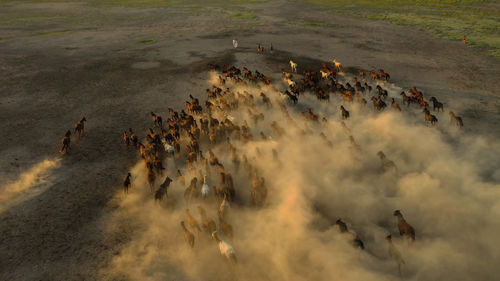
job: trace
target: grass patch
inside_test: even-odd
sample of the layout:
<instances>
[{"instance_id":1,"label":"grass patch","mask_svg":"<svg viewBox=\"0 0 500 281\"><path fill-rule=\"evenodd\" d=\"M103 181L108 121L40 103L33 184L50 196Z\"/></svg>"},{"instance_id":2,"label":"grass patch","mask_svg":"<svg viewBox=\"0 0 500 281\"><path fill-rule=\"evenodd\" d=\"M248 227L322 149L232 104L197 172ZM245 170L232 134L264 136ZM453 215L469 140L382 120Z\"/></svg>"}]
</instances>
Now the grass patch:
<instances>
[{"instance_id":1,"label":"grass patch","mask_svg":"<svg viewBox=\"0 0 500 281\"><path fill-rule=\"evenodd\" d=\"M97 7L113 7L117 6L126 7L166 7L174 5L182 4L184 1L176 0L92 0L88 3L92 6Z\"/></svg>"},{"instance_id":2,"label":"grass patch","mask_svg":"<svg viewBox=\"0 0 500 281\"><path fill-rule=\"evenodd\" d=\"M142 40L138 41L138 43L145 44L152 44L157 42L157 40L155 39L144 39L146 40Z\"/></svg>"},{"instance_id":3,"label":"grass patch","mask_svg":"<svg viewBox=\"0 0 500 281\"><path fill-rule=\"evenodd\" d=\"M492 55L500 57L500 7L497 0L381 0L338 0L334 1L326 0L301 0L308 4L330 9L335 13L379 20L386 20L396 24L417 26L432 33L439 38L451 40L460 40L465 35L470 47L489 48Z\"/></svg>"},{"instance_id":4,"label":"grass patch","mask_svg":"<svg viewBox=\"0 0 500 281\"><path fill-rule=\"evenodd\" d=\"M335 27L338 25L322 22L317 22L305 21L307 22L303 22L302 25L308 27Z\"/></svg>"},{"instance_id":5,"label":"grass patch","mask_svg":"<svg viewBox=\"0 0 500 281\"><path fill-rule=\"evenodd\" d=\"M251 13L245 12L240 12L233 14L229 16L229 18L236 19L253 19L257 18L257 16Z\"/></svg>"},{"instance_id":6,"label":"grass patch","mask_svg":"<svg viewBox=\"0 0 500 281\"><path fill-rule=\"evenodd\" d=\"M40 16L12 15L8 15L10 16L0 19L0 24L4 25L23 24L33 24L49 22L59 20L63 20L66 18L55 16L57 17L44 16Z\"/></svg>"},{"instance_id":7,"label":"grass patch","mask_svg":"<svg viewBox=\"0 0 500 281\"><path fill-rule=\"evenodd\" d=\"M34 33L30 35L32 36L43 36L54 35L62 33L64 31L53 31L51 32L44 32Z\"/></svg>"},{"instance_id":8,"label":"grass patch","mask_svg":"<svg viewBox=\"0 0 500 281\"><path fill-rule=\"evenodd\" d=\"M177 5L185 5L208 6L217 6L231 4L258 3L265 2L268 0L91 0L90 5L98 7L112 7L116 6L127 7L167 7Z\"/></svg>"}]
</instances>

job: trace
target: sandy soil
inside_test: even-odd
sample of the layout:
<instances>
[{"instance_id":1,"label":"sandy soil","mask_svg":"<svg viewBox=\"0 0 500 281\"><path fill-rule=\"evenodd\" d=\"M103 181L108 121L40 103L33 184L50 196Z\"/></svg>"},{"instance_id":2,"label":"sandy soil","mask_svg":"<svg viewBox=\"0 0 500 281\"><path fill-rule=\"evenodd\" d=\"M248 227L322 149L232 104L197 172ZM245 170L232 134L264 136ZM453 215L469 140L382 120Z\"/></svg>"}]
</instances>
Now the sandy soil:
<instances>
[{"instance_id":1,"label":"sandy soil","mask_svg":"<svg viewBox=\"0 0 500 281\"><path fill-rule=\"evenodd\" d=\"M320 62L335 58L348 67L368 69L382 68L391 74L392 80L402 87L419 86L429 97L433 94L464 117L465 131L496 139L500 134L500 102L497 87L500 70L499 61L482 51L467 48L457 42L440 41L414 28L336 16L296 4L273 2L245 7L258 15L258 19L228 19L228 12L219 8L199 10L188 7L161 9L130 9L124 8L96 9L80 4L11 4L0 8L0 17L21 13L44 13L63 14L88 19L67 24L54 21L46 23L0 25L1 38L8 38L0 42L0 136L1 150L0 171L2 204L0 208L0 280L91 280L99 278L97 274L130 238L125 233L106 233L103 222L117 207L117 203L109 200L120 190L125 171L136 163L137 154L122 147L121 134L127 128L146 129L150 122L149 111L166 112L167 107L181 107L186 94L203 96L207 77L206 62L233 64L261 70L276 76L291 57L298 63L300 72L306 68L318 68ZM83 116L88 120L85 137L75 142L69 155L62 157L58 154L60 137ZM277 50L273 55L256 53L257 43L268 45L272 42ZM301 21L331 22L335 27L303 27ZM25 189L5 192L8 186L19 184L25 172L32 173L24 177ZM499 181L495 173L496 161L484 175L486 180ZM53 162L35 171L29 170L44 160ZM231 48L232 38L238 38L241 47L235 50ZM37 36L31 34L55 30L59 33ZM155 38L156 43L142 44L137 41Z\"/></svg>"}]
</instances>

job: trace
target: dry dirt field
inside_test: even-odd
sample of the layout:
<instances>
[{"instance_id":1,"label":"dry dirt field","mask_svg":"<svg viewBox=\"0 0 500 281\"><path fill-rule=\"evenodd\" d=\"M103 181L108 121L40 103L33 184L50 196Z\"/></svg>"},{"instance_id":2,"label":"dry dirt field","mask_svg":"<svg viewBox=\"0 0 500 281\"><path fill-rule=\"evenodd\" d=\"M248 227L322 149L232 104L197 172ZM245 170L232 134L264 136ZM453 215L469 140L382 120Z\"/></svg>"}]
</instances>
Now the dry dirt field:
<instances>
[{"instance_id":1,"label":"dry dirt field","mask_svg":"<svg viewBox=\"0 0 500 281\"><path fill-rule=\"evenodd\" d=\"M282 1L222 4L201 7L193 3L160 7L122 7L89 5L87 1L65 2L0 1L0 244L0 280L272 280L333 280L333 276L347 280L474 280L495 280L499 272L493 261L500 259L500 249L497 242L500 220L500 97L498 90L500 62L485 51L466 47L459 42L439 40L415 28L336 15L297 3ZM407 207L393 204L398 196L388 196L387 208L372 203L361 189L354 195L366 201L359 206L348 200L345 206L331 198L332 208L316 193L289 207L295 211L311 200L318 209L326 209L334 217L351 218L350 226L357 227L375 261L346 246L339 246L339 238L332 242L325 237L339 235L337 230L320 230L314 246L321 248L319 241L344 258L333 258L323 249L297 250L300 254L284 263L280 254L264 262L253 261L244 251L265 254L265 249L253 248L248 235L233 244L241 257L239 274L220 273L217 269L228 271L223 260L214 259L212 268L191 260L197 255L172 245L185 246L179 224L182 208L175 209L176 217L160 217L172 207L159 207L137 194L122 196L122 183L127 171L144 174L139 154L123 145L122 132L131 126L142 139L151 125L151 111L168 117L168 107L182 109L189 93L205 101L210 75L207 63L225 64L256 69L271 77L278 88L283 88L280 69L289 69L288 60L297 61L299 70L319 70L322 62L330 62L335 57L350 74L356 69L383 69L391 74L391 94L401 104L397 89L419 88L428 97L435 96L445 104L445 112L437 114L439 122L436 128L427 127L420 112L413 108L414 123L403 127L394 126L395 135L390 132L395 117L388 117L383 151L390 155L390 145L398 146L413 141L424 149L422 159L436 159L440 161L404 165L419 153L394 153L391 159L402 166L405 174L396 187L422 177L426 168L445 175L456 190L427 191L432 195L402 196ZM362 212L388 214L387 221L373 221L374 225L387 226L400 240L392 212L398 206L417 230L417 241L408 255L402 275L398 275L396 266L380 265L378 260L387 260L382 231L365 226ZM59 155L60 139L83 115L87 119L85 136L73 142L69 155ZM465 127L459 131L449 124L448 110L453 110L464 119ZM301 245L303 230L295 232L294 224L288 231L267 233L287 237L287 233L301 233L288 238ZM300 227L316 224L313 211L300 218ZM257 54L258 43L268 47L271 42L277 51ZM174 219L172 228L151 230L152 224L167 225ZM361 146L371 147L373 139L360 137ZM204 251L200 258L209 263L215 258ZM306 22L328 22L329 26L310 26ZM232 38L237 38L240 46L235 50L231 47ZM437 131L424 138L415 132ZM458 199L454 201L433 201L434 197ZM358 130L371 127L360 119ZM377 163L374 146L368 157ZM344 213L350 206L358 211L350 215ZM476 183L474 191L463 186ZM419 246L427 249L425 254L417 252ZM282 251L283 256L293 255L293 251ZM400 241L398 245L403 253L406 246ZM294 263L318 266L303 268ZM429 175L422 185L434 181ZM384 197L377 192L372 201ZM340 102L331 101L336 111ZM251 215L244 212L238 220ZM273 269L261 270L272 263ZM452 234L461 236L453 241Z\"/></svg>"}]
</instances>

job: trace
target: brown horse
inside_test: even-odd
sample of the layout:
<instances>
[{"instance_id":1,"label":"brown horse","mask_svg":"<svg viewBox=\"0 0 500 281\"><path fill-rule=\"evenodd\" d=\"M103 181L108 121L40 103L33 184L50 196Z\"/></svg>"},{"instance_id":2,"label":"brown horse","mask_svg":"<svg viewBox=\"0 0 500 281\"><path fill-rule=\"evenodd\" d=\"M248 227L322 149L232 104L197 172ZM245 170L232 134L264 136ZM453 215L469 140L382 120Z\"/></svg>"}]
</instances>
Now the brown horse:
<instances>
[{"instance_id":1,"label":"brown horse","mask_svg":"<svg viewBox=\"0 0 500 281\"><path fill-rule=\"evenodd\" d=\"M80 137L82 137L80 136L84 134L84 123L86 120L86 119L84 116L79 122L75 124L75 128L74 133L76 134L78 131L78 136Z\"/></svg>"},{"instance_id":2,"label":"brown horse","mask_svg":"<svg viewBox=\"0 0 500 281\"><path fill-rule=\"evenodd\" d=\"M382 110L387 106L385 102L380 99L382 98L378 97L374 97L374 95L371 99L375 108L378 110Z\"/></svg>"},{"instance_id":3,"label":"brown horse","mask_svg":"<svg viewBox=\"0 0 500 281\"><path fill-rule=\"evenodd\" d=\"M215 221L206 215L206 212L204 208L200 206L197 206L201 219L202 227L210 234L217 230L217 227Z\"/></svg>"},{"instance_id":4,"label":"brown horse","mask_svg":"<svg viewBox=\"0 0 500 281\"><path fill-rule=\"evenodd\" d=\"M396 103L394 98L392 98L391 103L391 107L396 110L401 111L401 108L400 108L398 103Z\"/></svg>"},{"instance_id":5,"label":"brown horse","mask_svg":"<svg viewBox=\"0 0 500 281\"><path fill-rule=\"evenodd\" d=\"M339 231L343 234L349 234L352 238L351 242L353 246L358 247L363 250L365 247L363 242L358 235L350 231L349 230L346 224L341 219L337 219L335 223L339 228Z\"/></svg>"},{"instance_id":6,"label":"brown horse","mask_svg":"<svg viewBox=\"0 0 500 281\"><path fill-rule=\"evenodd\" d=\"M68 130L65 135L63 139L62 140L62 148L60 149L60 153L67 153L70 148L71 138L71 132L72 131Z\"/></svg>"},{"instance_id":7,"label":"brown horse","mask_svg":"<svg viewBox=\"0 0 500 281\"><path fill-rule=\"evenodd\" d=\"M372 71L369 72L372 79L375 80L379 79L379 75L376 73Z\"/></svg>"},{"instance_id":8,"label":"brown horse","mask_svg":"<svg viewBox=\"0 0 500 281\"><path fill-rule=\"evenodd\" d=\"M403 101L403 105L405 105L406 104L409 108L411 101L410 97L406 95L404 91L399 94L402 96Z\"/></svg>"},{"instance_id":9,"label":"brown horse","mask_svg":"<svg viewBox=\"0 0 500 281\"><path fill-rule=\"evenodd\" d=\"M131 185L131 175L129 172L125 180L124 179L123 188L124 193L128 194L128 191Z\"/></svg>"},{"instance_id":10,"label":"brown horse","mask_svg":"<svg viewBox=\"0 0 500 281\"><path fill-rule=\"evenodd\" d=\"M219 222L219 226L222 231L224 235L231 239L232 239L233 235L233 227L225 220L221 211L219 209L217 212Z\"/></svg>"},{"instance_id":11,"label":"brown horse","mask_svg":"<svg viewBox=\"0 0 500 281\"><path fill-rule=\"evenodd\" d=\"M193 234L186 228L184 220L183 222L182 220L180 224L184 231L184 238L187 244L192 248L194 247L195 238Z\"/></svg>"},{"instance_id":12,"label":"brown horse","mask_svg":"<svg viewBox=\"0 0 500 281\"><path fill-rule=\"evenodd\" d=\"M199 232L201 232L201 229L198 222L196 220L191 214L189 209L185 209L185 213L186 213L188 219L188 223L191 228L196 231L199 236Z\"/></svg>"},{"instance_id":13,"label":"brown horse","mask_svg":"<svg viewBox=\"0 0 500 281\"><path fill-rule=\"evenodd\" d=\"M395 216L398 218L398 230L399 228L400 235L404 235L408 240L409 242L413 242L415 239L415 231L413 227L409 224L407 223L402 214L399 210L395 210L393 214Z\"/></svg>"},{"instance_id":14,"label":"brown horse","mask_svg":"<svg viewBox=\"0 0 500 281\"><path fill-rule=\"evenodd\" d=\"M456 125L460 127L463 127L463 122L461 117L455 115L453 111L451 111L449 112L450 118L450 122L455 122Z\"/></svg>"},{"instance_id":15,"label":"brown horse","mask_svg":"<svg viewBox=\"0 0 500 281\"><path fill-rule=\"evenodd\" d=\"M342 104L340 107L343 120L344 119L348 119L350 115L349 111L346 110L343 106Z\"/></svg>"},{"instance_id":16,"label":"brown horse","mask_svg":"<svg viewBox=\"0 0 500 281\"><path fill-rule=\"evenodd\" d=\"M434 102L433 103L433 107L435 111L437 107L437 111L439 112L440 108L443 113L444 109L443 103L439 102L438 101L435 97L431 97L430 101Z\"/></svg>"},{"instance_id":17,"label":"brown horse","mask_svg":"<svg viewBox=\"0 0 500 281\"><path fill-rule=\"evenodd\" d=\"M259 206L263 205L267 197L267 189L265 185L265 179L261 177L261 178L258 177L257 172L254 172L254 173L251 185L252 185L251 194L251 204L255 206Z\"/></svg>"},{"instance_id":18,"label":"brown horse","mask_svg":"<svg viewBox=\"0 0 500 281\"><path fill-rule=\"evenodd\" d=\"M390 78L390 75L383 70L381 69L379 69L380 77L384 78L387 82Z\"/></svg>"},{"instance_id":19,"label":"brown horse","mask_svg":"<svg viewBox=\"0 0 500 281\"><path fill-rule=\"evenodd\" d=\"M376 154L378 155L381 161L381 170L385 172L390 171L392 171L397 172L397 168L395 164L392 160L387 159L386 155L381 151L380 151Z\"/></svg>"},{"instance_id":20,"label":"brown horse","mask_svg":"<svg viewBox=\"0 0 500 281\"><path fill-rule=\"evenodd\" d=\"M155 201L157 201L161 202L165 196L168 198L168 188L171 182L172 182L172 178L171 180L167 175L167 177L164 182L160 185L159 189L155 192Z\"/></svg>"},{"instance_id":21,"label":"brown horse","mask_svg":"<svg viewBox=\"0 0 500 281\"><path fill-rule=\"evenodd\" d=\"M311 108L308 108L308 110L309 118L313 121L318 121L318 116L313 113Z\"/></svg>"},{"instance_id":22,"label":"brown horse","mask_svg":"<svg viewBox=\"0 0 500 281\"><path fill-rule=\"evenodd\" d=\"M425 108L423 112L425 113L425 121L428 122L429 122L433 125L438 122L438 120L435 115L430 114L428 110Z\"/></svg>"},{"instance_id":23,"label":"brown horse","mask_svg":"<svg viewBox=\"0 0 500 281\"><path fill-rule=\"evenodd\" d=\"M358 73L361 78L365 78L365 72L362 70L358 69Z\"/></svg>"},{"instance_id":24,"label":"brown horse","mask_svg":"<svg viewBox=\"0 0 500 281\"><path fill-rule=\"evenodd\" d=\"M147 180L148 183L150 187L151 192L153 191L153 187L156 179L156 176L153 170L152 164L148 163Z\"/></svg>"}]
</instances>

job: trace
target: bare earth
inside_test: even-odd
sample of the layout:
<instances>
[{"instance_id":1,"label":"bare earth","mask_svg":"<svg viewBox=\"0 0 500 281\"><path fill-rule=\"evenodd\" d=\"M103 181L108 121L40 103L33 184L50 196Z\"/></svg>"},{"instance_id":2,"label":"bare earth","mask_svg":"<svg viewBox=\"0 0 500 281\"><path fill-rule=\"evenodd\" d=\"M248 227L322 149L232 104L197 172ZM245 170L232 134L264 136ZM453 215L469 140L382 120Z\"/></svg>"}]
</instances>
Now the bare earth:
<instances>
[{"instance_id":1,"label":"bare earth","mask_svg":"<svg viewBox=\"0 0 500 281\"><path fill-rule=\"evenodd\" d=\"M53 161L48 178L27 183L32 189L20 193L0 194L3 201L0 206L0 280L99 280L99 272L131 237L123 233L106 231L103 221L119 206L112 198L120 189L125 173L138 160L136 151L125 150L121 142L121 133L129 127L137 128L140 138L151 121L149 111L165 113L168 107L181 108L186 95L190 94L204 98L208 62L232 64L258 70L279 78L279 70L292 58L299 64L299 71L319 68L321 62L335 58L348 68L383 69L391 74L392 81L404 88L416 86L429 96L436 96L465 119L465 131L494 139L500 137L499 61L480 50L467 48L458 42L441 41L413 28L332 15L308 7L274 2L246 6L258 15L258 19L230 19L227 12L220 8L200 9L181 7L162 9L93 8L82 4L11 4L0 8L0 18L19 13L46 13L63 14L92 19L68 24L58 22L2 25L0 47L0 141L1 145L0 172L0 188L16 182L22 174L46 159ZM83 116L88 120L85 137L75 141L70 154L62 157L58 154L61 136ZM486 181L500 181L495 171L499 164L497 159L483 174ZM273 55L256 53L258 42L267 46L272 42L277 51ZM332 23L334 27L303 27L302 21L321 21ZM231 48L232 38L238 38L240 46L237 50ZM31 34L48 31L57 33L35 36ZM154 43L138 43L148 39L156 39ZM443 115L443 124L449 120Z\"/></svg>"}]
</instances>

